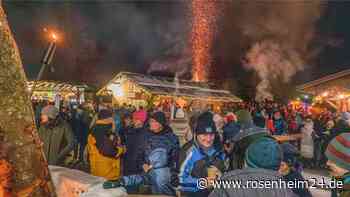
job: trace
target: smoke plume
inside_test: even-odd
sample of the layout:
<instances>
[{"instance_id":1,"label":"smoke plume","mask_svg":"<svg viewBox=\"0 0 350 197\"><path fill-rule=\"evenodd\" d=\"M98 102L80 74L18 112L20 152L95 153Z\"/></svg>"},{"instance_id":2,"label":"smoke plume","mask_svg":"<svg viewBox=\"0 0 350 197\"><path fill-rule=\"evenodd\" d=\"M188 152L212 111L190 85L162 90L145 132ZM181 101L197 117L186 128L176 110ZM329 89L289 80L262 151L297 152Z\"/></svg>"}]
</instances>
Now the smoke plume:
<instances>
[{"instance_id":1,"label":"smoke plume","mask_svg":"<svg viewBox=\"0 0 350 197\"><path fill-rule=\"evenodd\" d=\"M239 27L243 36L250 40L250 46L245 56L243 63L246 69L250 70L254 70L257 74L261 81L257 86L256 99L260 100L265 98L269 99L273 98L272 83L288 83L297 72L302 71L308 60L309 56L313 52L310 46L311 42L314 38L316 21L320 18L322 7L320 1L292 2L282 2L276 0L263 3L241 3L237 5L242 10L241 21Z\"/></svg>"}]
</instances>

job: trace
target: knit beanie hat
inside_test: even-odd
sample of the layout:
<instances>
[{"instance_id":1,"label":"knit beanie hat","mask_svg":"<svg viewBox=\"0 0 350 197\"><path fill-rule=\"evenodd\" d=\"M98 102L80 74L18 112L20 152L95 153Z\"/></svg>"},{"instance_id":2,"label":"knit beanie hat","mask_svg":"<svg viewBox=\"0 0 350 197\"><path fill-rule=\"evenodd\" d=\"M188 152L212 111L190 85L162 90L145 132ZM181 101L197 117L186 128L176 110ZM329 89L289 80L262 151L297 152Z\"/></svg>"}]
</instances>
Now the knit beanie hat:
<instances>
[{"instance_id":1,"label":"knit beanie hat","mask_svg":"<svg viewBox=\"0 0 350 197\"><path fill-rule=\"evenodd\" d=\"M273 170L277 171L279 169L282 159L282 152L281 148L277 142L274 139L266 137L263 137L256 141L251 144L246 151L245 160L248 167L255 168L259 168Z\"/></svg>"},{"instance_id":2,"label":"knit beanie hat","mask_svg":"<svg viewBox=\"0 0 350 197\"><path fill-rule=\"evenodd\" d=\"M154 113L153 113L151 117L150 118L155 120L159 123L164 127L167 125L167 121L166 116L163 112L159 111Z\"/></svg>"},{"instance_id":3,"label":"knit beanie hat","mask_svg":"<svg viewBox=\"0 0 350 197\"><path fill-rule=\"evenodd\" d=\"M334 162L340 167L350 171L350 133L344 133L337 136L332 140L331 141L328 146L325 153L327 158L332 161Z\"/></svg>"},{"instance_id":4,"label":"knit beanie hat","mask_svg":"<svg viewBox=\"0 0 350 197\"><path fill-rule=\"evenodd\" d=\"M54 119L58 116L59 112L59 111L55 106L51 105L48 105L46 106L42 109L41 114L44 115L48 116L50 119Z\"/></svg>"},{"instance_id":5,"label":"knit beanie hat","mask_svg":"<svg viewBox=\"0 0 350 197\"><path fill-rule=\"evenodd\" d=\"M139 120L144 123L146 121L147 117L147 113L144 111L137 111L133 113L133 119L138 120Z\"/></svg>"},{"instance_id":6,"label":"knit beanie hat","mask_svg":"<svg viewBox=\"0 0 350 197\"><path fill-rule=\"evenodd\" d=\"M107 109L103 109L99 111L98 114L98 119L102 120L105 119L112 118L113 114L111 110Z\"/></svg>"},{"instance_id":7,"label":"knit beanie hat","mask_svg":"<svg viewBox=\"0 0 350 197\"><path fill-rule=\"evenodd\" d=\"M213 119L213 114L209 112L205 112L198 116L198 117L195 128L194 132L198 135L199 134L208 134L213 133L214 135L217 131L215 123Z\"/></svg>"},{"instance_id":8,"label":"knit beanie hat","mask_svg":"<svg viewBox=\"0 0 350 197\"><path fill-rule=\"evenodd\" d=\"M236 122L237 121L237 117L234 113L230 112L231 113L227 113L225 117L226 121L229 122L235 121Z\"/></svg>"}]
</instances>

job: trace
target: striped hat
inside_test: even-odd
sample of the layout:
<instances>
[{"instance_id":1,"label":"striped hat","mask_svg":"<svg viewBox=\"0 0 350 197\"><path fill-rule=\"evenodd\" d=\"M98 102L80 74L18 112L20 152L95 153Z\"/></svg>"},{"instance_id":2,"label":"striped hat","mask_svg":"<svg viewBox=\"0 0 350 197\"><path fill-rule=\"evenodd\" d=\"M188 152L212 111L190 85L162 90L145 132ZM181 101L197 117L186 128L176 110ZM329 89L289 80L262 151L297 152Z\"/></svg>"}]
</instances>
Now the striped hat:
<instances>
[{"instance_id":1,"label":"striped hat","mask_svg":"<svg viewBox=\"0 0 350 197\"><path fill-rule=\"evenodd\" d=\"M328 159L334 162L340 167L350 171L350 133L344 133L335 137L329 144L325 153Z\"/></svg>"}]
</instances>

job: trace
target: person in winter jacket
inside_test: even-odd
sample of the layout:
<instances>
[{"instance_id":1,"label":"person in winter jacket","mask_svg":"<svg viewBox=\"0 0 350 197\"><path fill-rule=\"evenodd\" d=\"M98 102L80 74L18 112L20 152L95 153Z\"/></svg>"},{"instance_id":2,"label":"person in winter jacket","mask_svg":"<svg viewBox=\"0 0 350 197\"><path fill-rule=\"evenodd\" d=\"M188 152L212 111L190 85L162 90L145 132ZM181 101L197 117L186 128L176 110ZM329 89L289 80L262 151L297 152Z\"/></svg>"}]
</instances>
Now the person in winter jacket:
<instances>
[{"instance_id":1,"label":"person in winter jacket","mask_svg":"<svg viewBox=\"0 0 350 197\"><path fill-rule=\"evenodd\" d=\"M79 125L78 128L79 129L76 133L79 146L79 157L78 157L80 161L83 161L83 159L85 148L87 144L89 132L89 127L91 123L92 119L88 110L88 106L86 104L82 106L81 106L79 114L77 114L77 120Z\"/></svg>"},{"instance_id":2,"label":"person in winter jacket","mask_svg":"<svg viewBox=\"0 0 350 197\"><path fill-rule=\"evenodd\" d=\"M127 151L124 157L124 174L122 175L126 176L136 174L141 174L143 171L142 167L138 162L143 159L142 158L142 153L145 147L146 141L146 136L148 132L147 132L145 127L144 127L147 116L146 114L137 112L132 113L132 125L125 125L123 129L123 131L125 138L124 143L126 147Z\"/></svg>"},{"instance_id":3,"label":"person in winter jacket","mask_svg":"<svg viewBox=\"0 0 350 197\"><path fill-rule=\"evenodd\" d=\"M286 127L287 127L286 123L283 119L280 112L278 111L274 113L274 126L275 132L274 130L274 135L281 135L286 134Z\"/></svg>"},{"instance_id":4,"label":"person in winter jacket","mask_svg":"<svg viewBox=\"0 0 350 197\"><path fill-rule=\"evenodd\" d=\"M120 136L120 134L122 127L122 121L121 114L119 110L114 110L114 116L113 114L114 124L115 126L114 131L116 134Z\"/></svg>"},{"instance_id":5,"label":"person in winter jacket","mask_svg":"<svg viewBox=\"0 0 350 197\"><path fill-rule=\"evenodd\" d=\"M226 162L230 163L230 159L233 159L234 155L233 154L234 143L233 142L234 137L240 132L240 127L237 123L237 117L232 113L228 113L225 118L226 123L223 129L223 145L226 156Z\"/></svg>"},{"instance_id":6,"label":"person in winter jacket","mask_svg":"<svg viewBox=\"0 0 350 197\"><path fill-rule=\"evenodd\" d=\"M237 118L237 123L241 126L239 127L243 130L247 128L250 128L255 127L253 120L253 119L250 112L246 110L240 110L236 112Z\"/></svg>"},{"instance_id":7,"label":"person in winter jacket","mask_svg":"<svg viewBox=\"0 0 350 197\"><path fill-rule=\"evenodd\" d=\"M240 132L240 127L237 122L237 118L235 114L231 113L228 113L225 118L225 122L226 122L223 128L223 140L224 144L228 144L234 137L236 135Z\"/></svg>"},{"instance_id":8,"label":"person in winter jacket","mask_svg":"<svg viewBox=\"0 0 350 197\"><path fill-rule=\"evenodd\" d=\"M232 140L233 146L233 148L232 153L228 153L229 158L229 170L239 169L243 168L245 155L246 150L248 146L256 140L262 137L270 135L266 132L268 131L264 129L259 127L256 127L253 122L252 117L249 112L240 111L242 112L238 114L238 120L240 124L241 130L237 135L236 134Z\"/></svg>"},{"instance_id":9,"label":"person in winter jacket","mask_svg":"<svg viewBox=\"0 0 350 197\"><path fill-rule=\"evenodd\" d=\"M171 177L171 172L172 168L176 168L177 160L178 162L179 142L177 136L173 133L172 129L168 126L165 114L162 112L156 112L151 117L149 121L150 126L150 130L146 136L146 144L142 153L143 156L142 167L145 173L126 176L116 180L104 182L103 187L106 189L117 187L126 187L145 184L150 184L152 192L152 194L175 195L175 190L170 183Z\"/></svg>"},{"instance_id":10,"label":"person in winter jacket","mask_svg":"<svg viewBox=\"0 0 350 197\"><path fill-rule=\"evenodd\" d=\"M299 162L297 160L298 155L298 151L293 145L288 143L283 143L285 144L281 144L281 146L283 154L283 158L279 171L283 176L284 180L289 181L305 181L301 173L301 166ZM307 188L292 188L292 190L297 196L302 197L312 197L311 193L310 192Z\"/></svg>"},{"instance_id":11,"label":"person in winter jacket","mask_svg":"<svg viewBox=\"0 0 350 197\"><path fill-rule=\"evenodd\" d=\"M336 123L333 131L330 137L332 139L336 136L342 134L340 133L350 132L350 114L349 112L345 112L341 114L340 118Z\"/></svg>"},{"instance_id":12,"label":"person in winter jacket","mask_svg":"<svg viewBox=\"0 0 350 197\"><path fill-rule=\"evenodd\" d=\"M266 120L264 111L259 109L254 113L254 117L253 119L254 123L257 127L264 128L265 128L266 124Z\"/></svg>"},{"instance_id":13,"label":"person in winter jacket","mask_svg":"<svg viewBox=\"0 0 350 197\"><path fill-rule=\"evenodd\" d=\"M298 126L296 118L296 114L295 113L291 113L289 118L288 119L288 133L293 134L298 133L299 129L298 131Z\"/></svg>"},{"instance_id":14,"label":"person in winter jacket","mask_svg":"<svg viewBox=\"0 0 350 197\"><path fill-rule=\"evenodd\" d=\"M245 158L245 168L237 170L226 173L221 177L220 181L235 181L236 183L240 182L244 185L249 182L254 181L280 181L284 179L278 172L282 159L282 151L278 143L273 139L269 137L262 137L250 144L246 151ZM262 188L250 187L246 188L236 186L238 187L227 187L215 188L213 192L210 195L210 197L291 197L295 196L291 190L287 189L272 187Z\"/></svg>"},{"instance_id":15,"label":"person in winter jacket","mask_svg":"<svg viewBox=\"0 0 350 197\"><path fill-rule=\"evenodd\" d=\"M130 113L126 113L122 115L121 120L121 128L119 134L123 145L124 144L126 143L126 134L128 130L133 128L132 121L132 115Z\"/></svg>"},{"instance_id":16,"label":"person in winter jacket","mask_svg":"<svg viewBox=\"0 0 350 197\"><path fill-rule=\"evenodd\" d=\"M301 142L301 155L307 162L305 163L311 166L309 167L313 167L314 163L312 160L314 157L314 144L312 135L314 131L314 126L313 121L309 118L308 117L305 121L304 126L301 130L302 135Z\"/></svg>"},{"instance_id":17,"label":"person in winter jacket","mask_svg":"<svg viewBox=\"0 0 350 197\"><path fill-rule=\"evenodd\" d=\"M95 176L103 177L109 180L112 179L118 179L121 175L121 157L125 152L125 147L121 146L119 138L115 134L113 130L113 124L112 111L107 109L102 109L98 114L98 119L96 123L88 137L88 150L90 162L91 174Z\"/></svg>"},{"instance_id":18,"label":"person in winter jacket","mask_svg":"<svg viewBox=\"0 0 350 197\"><path fill-rule=\"evenodd\" d=\"M43 143L43 150L46 158L49 165L62 165L65 159L69 153L73 150L74 146L74 136L71 128L68 123L62 120L59 116L59 110L52 105L48 105L42 109L41 114L41 120L40 127L38 133Z\"/></svg>"},{"instance_id":19,"label":"person in winter jacket","mask_svg":"<svg viewBox=\"0 0 350 197\"><path fill-rule=\"evenodd\" d=\"M333 189L331 197L350 197L350 133L342 133L334 138L330 143L327 148L326 153L328 160L327 164L330 170L330 174L332 175L335 180L342 182L342 187Z\"/></svg>"},{"instance_id":20,"label":"person in winter jacket","mask_svg":"<svg viewBox=\"0 0 350 197\"><path fill-rule=\"evenodd\" d=\"M210 192L211 188L202 189L197 186L198 179L205 178L210 181L215 179L217 177L212 175L209 176L208 170L213 170L215 175L218 175L225 170L224 161L224 154L221 148L216 145L215 141L217 130L215 124L213 120L213 115L209 112L205 112L198 117L194 130L195 135L193 143L186 151L186 155L183 161L180 161L181 165L179 175L179 180L180 190L183 196L193 197L200 196L207 196Z\"/></svg>"}]
</instances>

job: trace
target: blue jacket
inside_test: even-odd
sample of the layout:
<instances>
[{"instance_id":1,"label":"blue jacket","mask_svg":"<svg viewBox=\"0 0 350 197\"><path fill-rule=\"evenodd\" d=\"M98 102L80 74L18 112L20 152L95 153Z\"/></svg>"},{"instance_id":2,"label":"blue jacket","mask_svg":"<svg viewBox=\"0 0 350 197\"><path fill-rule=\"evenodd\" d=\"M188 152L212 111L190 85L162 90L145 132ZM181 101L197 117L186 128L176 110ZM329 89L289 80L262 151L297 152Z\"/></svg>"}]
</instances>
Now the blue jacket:
<instances>
[{"instance_id":1,"label":"blue jacket","mask_svg":"<svg viewBox=\"0 0 350 197\"><path fill-rule=\"evenodd\" d=\"M277 119L279 120L274 120L275 133L273 133L277 135L281 135L285 134L286 130L284 129L286 129L286 125L283 119Z\"/></svg>"},{"instance_id":2,"label":"blue jacket","mask_svg":"<svg viewBox=\"0 0 350 197\"><path fill-rule=\"evenodd\" d=\"M146 143L146 145L143 150L143 157L144 161L141 165L145 163L151 164L150 158L149 158L153 151L157 149L163 149L166 151L167 155L167 164L166 162L167 167L173 168L177 167L177 163L180 149L179 141L178 137L174 134L171 128L167 126L159 133L154 133L150 131L149 131L144 135Z\"/></svg>"},{"instance_id":3,"label":"blue jacket","mask_svg":"<svg viewBox=\"0 0 350 197\"><path fill-rule=\"evenodd\" d=\"M114 115L113 119L114 117L115 128L114 132L119 135L120 135L120 132L122 128L122 122L120 114L117 110L114 114Z\"/></svg>"},{"instance_id":4,"label":"blue jacket","mask_svg":"<svg viewBox=\"0 0 350 197\"><path fill-rule=\"evenodd\" d=\"M166 127L164 130L157 134L147 131L144 137L146 142L143 148L142 155L143 161L133 161L141 166L146 163L152 166L152 169L146 174L137 174L123 177L126 186L134 186L144 184L151 184L152 193L155 194L175 195L175 191L170 182L171 180L171 170L176 167L178 158L179 150L180 149L178 137L173 133L170 127Z\"/></svg>"},{"instance_id":5,"label":"blue jacket","mask_svg":"<svg viewBox=\"0 0 350 197\"><path fill-rule=\"evenodd\" d=\"M195 144L188 150L187 155L184 161L181 165L179 176L180 190L183 192L197 192L201 190L197 187L197 181L201 178L205 178L206 176L207 175L199 176L201 177L193 175L196 174L200 174L202 173L196 172L194 172L199 170L196 166L200 161L205 160L208 156L210 157L214 157L219 160L223 162L225 158L224 153L220 151L214 147L210 149L206 153L198 147L199 146ZM201 168L204 169L206 172L206 168Z\"/></svg>"}]
</instances>

